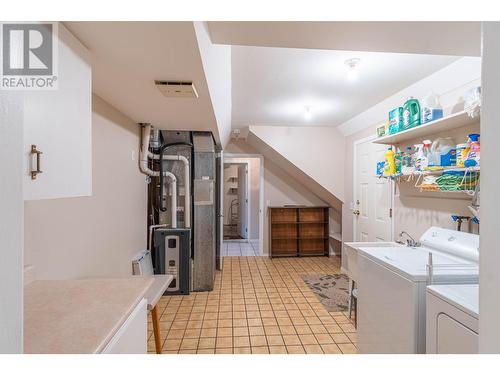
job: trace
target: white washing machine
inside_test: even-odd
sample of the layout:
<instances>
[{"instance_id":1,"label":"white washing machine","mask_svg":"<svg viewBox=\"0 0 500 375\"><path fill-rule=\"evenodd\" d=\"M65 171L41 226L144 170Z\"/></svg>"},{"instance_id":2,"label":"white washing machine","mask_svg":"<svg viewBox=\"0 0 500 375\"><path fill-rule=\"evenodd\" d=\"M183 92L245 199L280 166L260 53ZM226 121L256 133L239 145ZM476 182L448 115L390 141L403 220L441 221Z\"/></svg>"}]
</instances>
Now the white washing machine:
<instances>
[{"instance_id":1,"label":"white washing machine","mask_svg":"<svg viewBox=\"0 0 500 375\"><path fill-rule=\"evenodd\" d=\"M477 354L478 350L479 286L477 285L432 285L427 288L427 313L426 336L426 352L430 354Z\"/></svg>"},{"instance_id":2,"label":"white washing machine","mask_svg":"<svg viewBox=\"0 0 500 375\"><path fill-rule=\"evenodd\" d=\"M479 236L467 233L435 227L430 227L420 239L422 246L414 248L380 247L359 247L358 252L358 349L360 353L426 353L426 289L428 281L427 267L430 253L433 259L433 282L440 284L473 284L478 282L478 274Z\"/></svg>"}]
</instances>

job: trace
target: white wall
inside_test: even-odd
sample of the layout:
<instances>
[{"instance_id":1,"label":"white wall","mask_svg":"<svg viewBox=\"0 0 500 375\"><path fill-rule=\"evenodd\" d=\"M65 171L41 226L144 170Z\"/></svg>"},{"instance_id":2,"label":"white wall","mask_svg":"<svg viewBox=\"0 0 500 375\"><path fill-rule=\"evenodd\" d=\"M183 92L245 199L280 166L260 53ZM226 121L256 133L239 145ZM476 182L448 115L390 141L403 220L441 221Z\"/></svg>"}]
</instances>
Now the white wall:
<instances>
[{"instance_id":1,"label":"white wall","mask_svg":"<svg viewBox=\"0 0 500 375\"><path fill-rule=\"evenodd\" d=\"M35 265L35 274L38 279L67 279L91 277L125 277L131 275L131 258L140 250L145 248L147 235L146 220L147 199L145 178L138 170L139 126L98 97L94 95L93 100L92 128L93 172L93 195L89 197L68 198L25 202L25 265Z\"/></svg>"},{"instance_id":2,"label":"white wall","mask_svg":"<svg viewBox=\"0 0 500 375\"><path fill-rule=\"evenodd\" d=\"M226 45L215 45L211 42L206 22L193 22L195 30L206 79L214 112L216 118L220 141L222 146L225 146L229 140L231 129L231 84L231 47Z\"/></svg>"},{"instance_id":3,"label":"white wall","mask_svg":"<svg viewBox=\"0 0 500 375\"><path fill-rule=\"evenodd\" d=\"M344 137L334 127L298 127L276 126L250 126L250 131L265 142L289 161L326 189L338 199L344 201L344 176L345 156L344 152L345 142Z\"/></svg>"},{"instance_id":4,"label":"white wall","mask_svg":"<svg viewBox=\"0 0 500 375\"><path fill-rule=\"evenodd\" d=\"M22 125L23 103L20 96L14 95L10 92L0 91L0 159L4 161L1 166L0 197L0 256L1 260L0 283L0 353L21 353L23 346L23 212L23 129Z\"/></svg>"},{"instance_id":5,"label":"white wall","mask_svg":"<svg viewBox=\"0 0 500 375\"><path fill-rule=\"evenodd\" d=\"M500 202L499 195L500 177L498 165L498 146L500 138L500 113L499 109L500 97L500 48L500 22L484 22L483 27L483 42L482 93L483 97L481 127L481 197L482 203L481 214L480 284L479 307L480 314L479 325L479 352L484 353L500 353L500 295L499 291L500 287L500 253L499 249L500 239Z\"/></svg>"}]
</instances>

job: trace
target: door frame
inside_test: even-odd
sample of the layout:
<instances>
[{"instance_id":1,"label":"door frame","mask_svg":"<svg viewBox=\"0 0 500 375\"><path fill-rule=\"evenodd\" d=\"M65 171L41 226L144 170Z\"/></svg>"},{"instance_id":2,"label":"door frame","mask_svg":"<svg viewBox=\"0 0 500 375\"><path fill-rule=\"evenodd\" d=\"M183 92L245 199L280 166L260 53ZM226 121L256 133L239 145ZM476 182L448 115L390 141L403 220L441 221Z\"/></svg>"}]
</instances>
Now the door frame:
<instances>
[{"instance_id":1,"label":"door frame","mask_svg":"<svg viewBox=\"0 0 500 375\"><path fill-rule=\"evenodd\" d=\"M261 253L264 254L264 195L264 158L262 154L244 153L229 153L223 152L222 168L226 162L226 158L229 159L256 158L260 159L260 169L259 173L260 177L259 190L259 248ZM249 232L250 230L250 219L249 221ZM224 201L220 203L224 206Z\"/></svg>"},{"instance_id":2,"label":"door frame","mask_svg":"<svg viewBox=\"0 0 500 375\"><path fill-rule=\"evenodd\" d=\"M374 134L360 139L353 142L353 163L352 167L353 173L353 181L352 200L350 209L351 213L354 209L354 204L357 194L357 177L356 173L357 157L357 147L361 144L375 140L378 136ZM394 196L394 182L389 179L390 197L391 207L392 209L390 235L390 241L393 241L394 237L394 201L395 203ZM357 222L356 217L353 213L352 218L353 226L353 230L352 237L354 242L358 241L356 234L357 232Z\"/></svg>"}]
</instances>

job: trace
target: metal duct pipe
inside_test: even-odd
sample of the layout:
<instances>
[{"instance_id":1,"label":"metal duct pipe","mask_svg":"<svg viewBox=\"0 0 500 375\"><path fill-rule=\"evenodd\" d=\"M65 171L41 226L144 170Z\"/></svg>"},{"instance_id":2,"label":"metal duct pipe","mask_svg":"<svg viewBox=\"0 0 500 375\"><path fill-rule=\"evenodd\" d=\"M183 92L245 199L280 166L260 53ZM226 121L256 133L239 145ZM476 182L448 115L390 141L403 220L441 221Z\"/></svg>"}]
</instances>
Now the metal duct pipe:
<instances>
[{"instance_id":1,"label":"metal duct pipe","mask_svg":"<svg viewBox=\"0 0 500 375\"><path fill-rule=\"evenodd\" d=\"M177 179L173 173L166 171L168 172L163 172L163 175L171 180L171 185L170 183L171 189L171 225L173 229L177 228ZM166 203L163 199L164 186L160 186L160 190L161 194L160 199L160 209L165 212L167 208Z\"/></svg>"},{"instance_id":2,"label":"metal duct pipe","mask_svg":"<svg viewBox=\"0 0 500 375\"><path fill-rule=\"evenodd\" d=\"M165 151L169 148L175 146L182 146L180 145L192 147L192 143L180 142L174 142L172 143L166 144L162 146L159 154L160 166L160 170L163 171L163 164L165 160L164 157ZM163 192L164 187L163 182L164 173L160 173L160 198L162 198ZM165 210L161 204L160 206L160 210L165 211ZM188 185L188 181L186 181L186 185ZM190 209L190 207L187 208Z\"/></svg>"},{"instance_id":3,"label":"metal duct pipe","mask_svg":"<svg viewBox=\"0 0 500 375\"><path fill-rule=\"evenodd\" d=\"M181 161L184 165L184 179L186 191L185 194L184 210L185 220L185 227L190 229L191 225L191 203L190 180L190 169L189 160L185 157L181 155L163 155L163 160L177 161ZM152 159L158 160L160 159L160 155L155 154L148 152L147 156Z\"/></svg>"},{"instance_id":4,"label":"metal duct pipe","mask_svg":"<svg viewBox=\"0 0 500 375\"><path fill-rule=\"evenodd\" d=\"M144 174L155 177L160 176L159 172L156 172L150 169L148 165L148 160L149 148L151 129L151 124L140 123L142 132L141 137L142 140L141 144L141 148L139 158L139 163L140 171Z\"/></svg>"},{"instance_id":5,"label":"metal duct pipe","mask_svg":"<svg viewBox=\"0 0 500 375\"><path fill-rule=\"evenodd\" d=\"M148 165L149 147L150 138L151 130L151 124L140 124L142 132L142 138L140 154L139 159L139 165L141 172L149 176L156 177L160 176L161 183L160 190L162 192L164 191L163 180L163 176L170 178L171 182L172 190L171 206L172 216L172 228L177 228L177 179L173 173L169 172L164 172L160 174L160 172L151 170ZM164 206L162 195L160 198L160 206L167 210Z\"/></svg>"}]
</instances>

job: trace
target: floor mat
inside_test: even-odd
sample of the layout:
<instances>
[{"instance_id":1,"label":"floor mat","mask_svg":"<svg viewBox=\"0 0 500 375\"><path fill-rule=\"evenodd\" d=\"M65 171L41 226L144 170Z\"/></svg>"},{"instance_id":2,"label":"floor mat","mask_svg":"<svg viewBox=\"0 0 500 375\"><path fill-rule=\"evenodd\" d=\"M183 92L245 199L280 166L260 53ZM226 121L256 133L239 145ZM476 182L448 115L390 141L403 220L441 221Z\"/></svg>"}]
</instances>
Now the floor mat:
<instances>
[{"instance_id":1,"label":"floor mat","mask_svg":"<svg viewBox=\"0 0 500 375\"><path fill-rule=\"evenodd\" d=\"M308 275L302 277L304 281L314 293L326 309L330 312L341 311L345 311L348 309L349 289L349 280L347 276L342 274L335 274L331 275Z\"/></svg>"}]
</instances>

